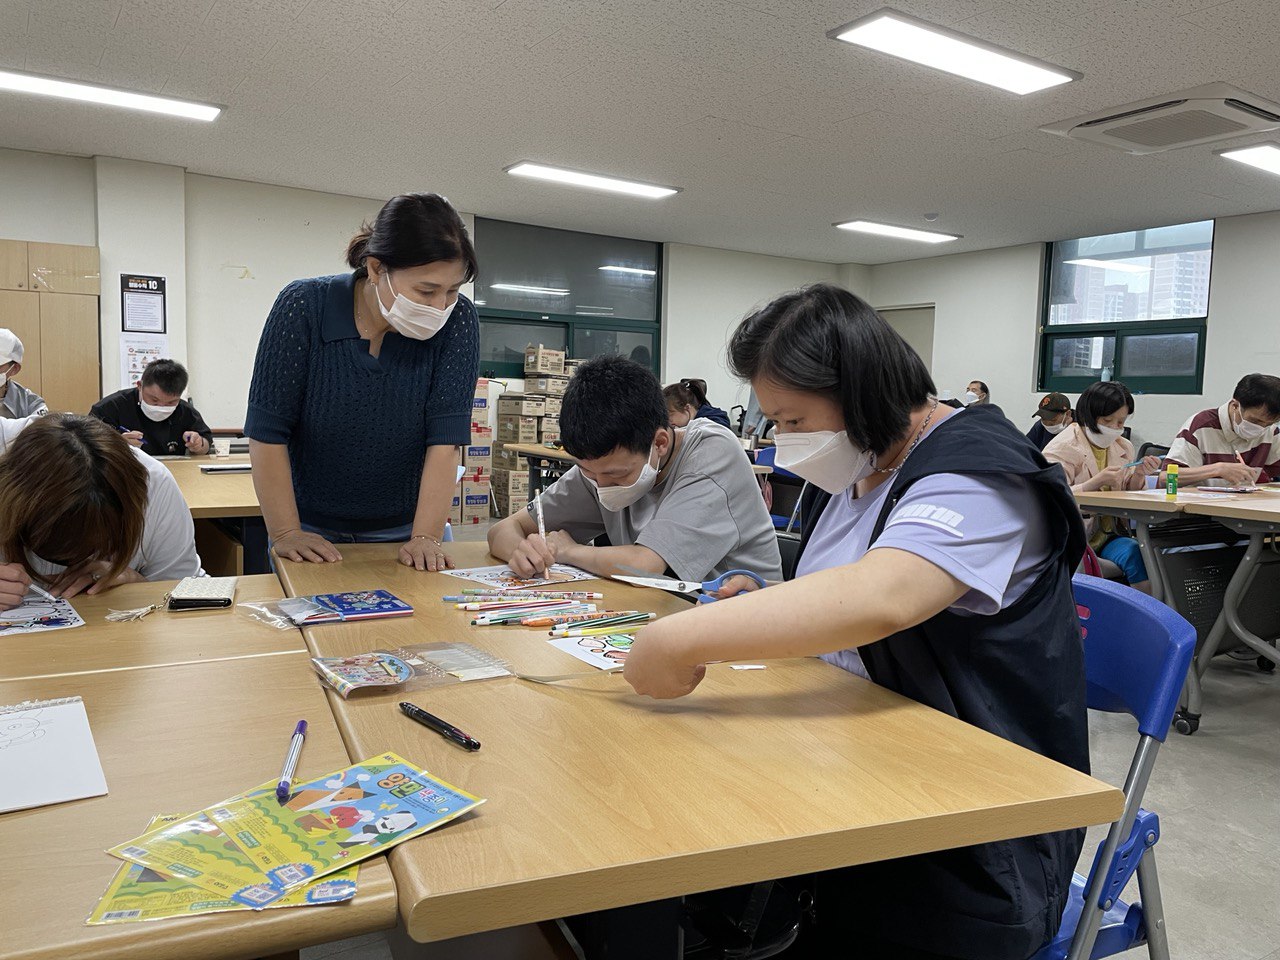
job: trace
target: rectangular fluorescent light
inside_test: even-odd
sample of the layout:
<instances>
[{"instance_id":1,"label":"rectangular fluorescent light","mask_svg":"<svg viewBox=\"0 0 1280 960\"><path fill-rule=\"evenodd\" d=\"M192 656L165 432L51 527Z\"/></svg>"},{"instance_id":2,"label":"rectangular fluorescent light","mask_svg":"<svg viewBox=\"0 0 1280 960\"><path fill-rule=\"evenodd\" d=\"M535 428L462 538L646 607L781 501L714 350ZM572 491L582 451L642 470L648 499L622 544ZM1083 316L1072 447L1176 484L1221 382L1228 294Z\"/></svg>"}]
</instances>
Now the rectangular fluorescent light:
<instances>
[{"instance_id":1,"label":"rectangular fluorescent light","mask_svg":"<svg viewBox=\"0 0 1280 960\"><path fill-rule=\"evenodd\" d=\"M679 192L679 188L655 185L527 162L520 162L504 169L510 175L544 180L564 184L652 199L664 198Z\"/></svg>"},{"instance_id":2,"label":"rectangular fluorescent light","mask_svg":"<svg viewBox=\"0 0 1280 960\"><path fill-rule=\"evenodd\" d=\"M616 265L601 265L598 270L603 271L645 276L656 276L657 271L653 269L647 269Z\"/></svg>"},{"instance_id":3,"label":"rectangular fluorescent light","mask_svg":"<svg viewBox=\"0 0 1280 960\"><path fill-rule=\"evenodd\" d=\"M210 122L218 117L223 109L213 105L137 93L88 84L0 70L0 90L60 98L131 109Z\"/></svg>"},{"instance_id":4,"label":"rectangular fluorescent light","mask_svg":"<svg viewBox=\"0 0 1280 960\"><path fill-rule=\"evenodd\" d=\"M1250 146L1232 148L1216 151L1217 155L1248 165L1280 177L1280 144L1272 143L1263 143Z\"/></svg>"},{"instance_id":5,"label":"rectangular fluorescent light","mask_svg":"<svg viewBox=\"0 0 1280 960\"><path fill-rule=\"evenodd\" d=\"M834 224L838 229L908 240L931 243L939 243L960 239L961 235L948 234L862 220L855 220Z\"/></svg>"},{"instance_id":6,"label":"rectangular fluorescent light","mask_svg":"<svg viewBox=\"0 0 1280 960\"><path fill-rule=\"evenodd\" d=\"M1080 79L1082 74L981 41L888 8L886 8L827 32L830 38L880 51L897 57L1023 95Z\"/></svg>"},{"instance_id":7,"label":"rectangular fluorescent light","mask_svg":"<svg viewBox=\"0 0 1280 960\"><path fill-rule=\"evenodd\" d=\"M1085 266L1094 267L1122 272L1137 273L1147 273L1152 271L1150 267L1118 261L1104 260L1088 258L1065 260L1064 263Z\"/></svg>"},{"instance_id":8,"label":"rectangular fluorescent light","mask_svg":"<svg viewBox=\"0 0 1280 960\"><path fill-rule=\"evenodd\" d=\"M547 296L566 296L570 294L570 289L560 288L553 288L502 283L494 283L489 285L490 289Z\"/></svg>"}]
</instances>

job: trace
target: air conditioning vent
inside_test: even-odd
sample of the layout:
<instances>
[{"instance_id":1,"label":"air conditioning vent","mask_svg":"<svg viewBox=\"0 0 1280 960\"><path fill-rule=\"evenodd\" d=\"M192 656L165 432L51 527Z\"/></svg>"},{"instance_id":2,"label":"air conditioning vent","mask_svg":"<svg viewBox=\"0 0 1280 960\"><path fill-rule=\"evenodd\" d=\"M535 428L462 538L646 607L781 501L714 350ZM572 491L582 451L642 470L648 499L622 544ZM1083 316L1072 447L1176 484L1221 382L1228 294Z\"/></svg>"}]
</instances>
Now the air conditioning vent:
<instances>
[{"instance_id":1,"label":"air conditioning vent","mask_svg":"<svg viewBox=\"0 0 1280 960\"><path fill-rule=\"evenodd\" d=\"M1224 83L1213 83L1041 127L1041 131L1096 143L1135 154L1149 154L1230 139L1280 128L1280 106Z\"/></svg>"}]
</instances>

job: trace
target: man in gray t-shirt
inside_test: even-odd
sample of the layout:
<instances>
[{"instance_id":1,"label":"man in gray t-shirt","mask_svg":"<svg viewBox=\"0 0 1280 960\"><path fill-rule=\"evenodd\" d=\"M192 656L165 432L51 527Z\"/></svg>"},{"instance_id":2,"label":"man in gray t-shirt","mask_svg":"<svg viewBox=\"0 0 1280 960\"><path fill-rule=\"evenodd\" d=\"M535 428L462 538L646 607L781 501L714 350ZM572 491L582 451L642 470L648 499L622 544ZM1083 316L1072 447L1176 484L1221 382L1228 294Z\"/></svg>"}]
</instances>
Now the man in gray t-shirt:
<instances>
[{"instance_id":1,"label":"man in gray t-shirt","mask_svg":"<svg viewBox=\"0 0 1280 960\"><path fill-rule=\"evenodd\" d=\"M769 580L781 580L781 563L774 528L748 460L733 433L707 420L696 420L684 429L672 428L658 382L648 370L622 357L599 357L583 365L571 379L563 402L560 425L564 447L580 462L541 495L547 539L540 538L533 506L495 524L488 536L491 552L511 565L518 574L532 577L552 562L567 563L602 575L639 570L658 575L669 571L683 580L705 580L732 569L748 569ZM590 541L607 535L609 546L591 546Z\"/></svg>"}]
</instances>

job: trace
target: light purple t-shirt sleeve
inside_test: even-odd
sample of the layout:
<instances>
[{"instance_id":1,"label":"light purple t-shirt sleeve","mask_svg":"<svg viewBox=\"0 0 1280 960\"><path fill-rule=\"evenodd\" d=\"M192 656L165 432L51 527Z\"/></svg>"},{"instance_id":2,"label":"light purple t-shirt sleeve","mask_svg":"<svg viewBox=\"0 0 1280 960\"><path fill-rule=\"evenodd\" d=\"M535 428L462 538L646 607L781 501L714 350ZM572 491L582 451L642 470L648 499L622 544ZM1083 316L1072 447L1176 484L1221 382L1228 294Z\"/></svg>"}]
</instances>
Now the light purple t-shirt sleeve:
<instances>
[{"instance_id":1,"label":"light purple t-shirt sleeve","mask_svg":"<svg viewBox=\"0 0 1280 960\"><path fill-rule=\"evenodd\" d=\"M1018 477L943 474L924 478L912 485L893 510L882 533L871 549L892 548L912 553L935 564L971 589L950 609L988 616L1013 604L1024 595L1042 571L1050 555L1049 534L1043 508L1028 482Z\"/></svg>"}]
</instances>

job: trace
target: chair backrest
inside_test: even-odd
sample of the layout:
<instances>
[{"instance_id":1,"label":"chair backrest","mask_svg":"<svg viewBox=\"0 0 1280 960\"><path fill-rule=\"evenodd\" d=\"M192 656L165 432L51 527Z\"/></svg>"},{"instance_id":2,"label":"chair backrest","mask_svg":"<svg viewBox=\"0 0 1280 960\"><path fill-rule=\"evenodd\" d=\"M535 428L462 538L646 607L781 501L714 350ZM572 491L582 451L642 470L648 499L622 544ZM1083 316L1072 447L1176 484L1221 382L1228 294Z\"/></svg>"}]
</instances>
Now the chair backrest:
<instances>
[{"instance_id":1,"label":"chair backrest","mask_svg":"<svg viewBox=\"0 0 1280 960\"><path fill-rule=\"evenodd\" d=\"M1091 577L1075 576L1072 584L1084 638L1088 707L1106 712L1127 713L1137 718L1140 732L1161 742L1165 740L1194 651L1196 636L1193 626L1171 608L1136 590Z\"/></svg>"},{"instance_id":2,"label":"chair backrest","mask_svg":"<svg viewBox=\"0 0 1280 960\"><path fill-rule=\"evenodd\" d=\"M1162 457L1166 456L1170 450L1169 446L1149 442L1145 442L1141 447L1138 453L1139 457L1145 457L1151 455Z\"/></svg>"},{"instance_id":3,"label":"chair backrest","mask_svg":"<svg viewBox=\"0 0 1280 960\"><path fill-rule=\"evenodd\" d=\"M760 447L756 452L756 464L771 467L774 471L774 476L787 478L802 482L797 475L776 466L776 447L770 446Z\"/></svg>"}]
</instances>

